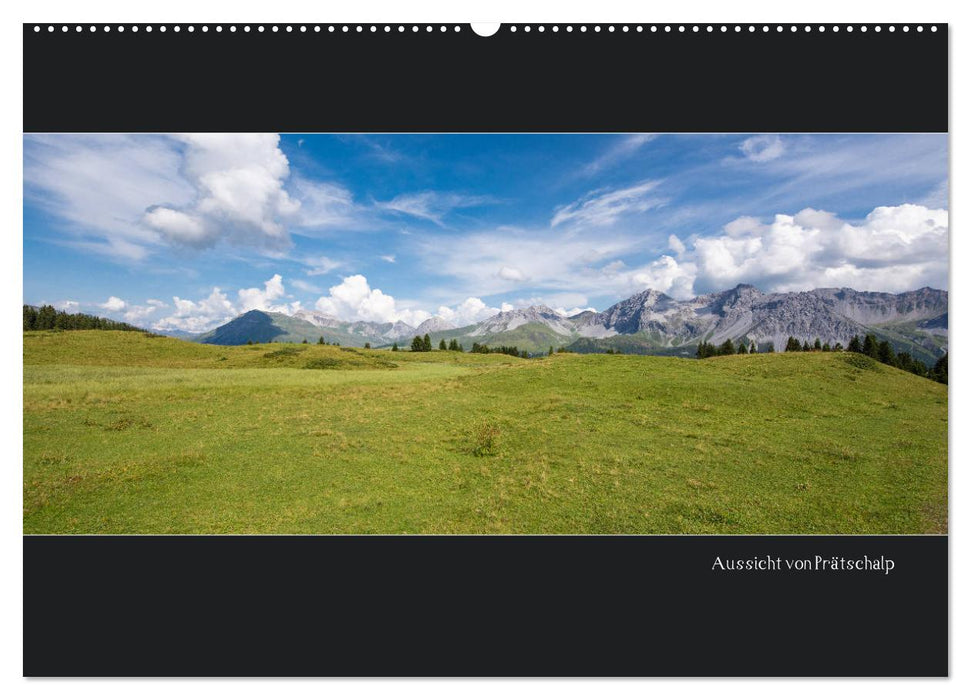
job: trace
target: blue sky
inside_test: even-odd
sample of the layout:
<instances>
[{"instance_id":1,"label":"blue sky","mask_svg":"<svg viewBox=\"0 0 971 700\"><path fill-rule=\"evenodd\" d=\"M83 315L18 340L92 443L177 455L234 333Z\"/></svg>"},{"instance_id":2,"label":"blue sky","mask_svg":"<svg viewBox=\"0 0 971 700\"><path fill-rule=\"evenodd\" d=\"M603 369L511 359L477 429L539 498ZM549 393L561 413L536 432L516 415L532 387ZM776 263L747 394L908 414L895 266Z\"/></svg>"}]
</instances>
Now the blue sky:
<instances>
[{"instance_id":1,"label":"blue sky","mask_svg":"<svg viewBox=\"0 0 971 700\"><path fill-rule=\"evenodd\" d=\"M948 288L947 135L650 135L339 135L205 134L197 135L32 135L24 137L24 300L128 320L157 329L205 330L251 308L282 311L317 310L349 320L418 322L434 314L461 325L505 309L544 303L565 313L606 307L650 286L680 299L749 282L769 292L838 286L900 292L926 285Z\"/></svg>"}]
</instances>

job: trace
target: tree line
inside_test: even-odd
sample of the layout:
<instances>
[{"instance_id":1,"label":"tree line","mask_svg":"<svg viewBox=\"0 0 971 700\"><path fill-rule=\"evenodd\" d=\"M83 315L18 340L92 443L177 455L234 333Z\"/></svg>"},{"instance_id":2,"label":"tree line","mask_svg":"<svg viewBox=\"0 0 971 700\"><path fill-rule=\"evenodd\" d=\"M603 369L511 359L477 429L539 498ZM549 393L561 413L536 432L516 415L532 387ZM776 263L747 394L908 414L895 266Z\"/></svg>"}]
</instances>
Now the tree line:
<instances>
[{"instance_id":1,"label":"tree line","mask_svg":"<svg viewBox=\"0 0 971 700\"><path fill-rule=\"evenodd\" d=\"M44 305L38 308L30 305L23 305L23 330L112 330L144 332L144 329L126 323L82 313L69 313L55 309L52 305Z\"/></svg>"},{"instance_id":2,"label":"tree line","mask_svg":"<svg viewBox=\"0 0 971 700\"><path fill-rule=\"evenodd\" d=\"M740 354L755 354L760 352L754 342L747 342L743 339L739 340L737 346L730 339L726 339L723 343L717 346L706 341L702 341L698 346L696 356L702 360L708 357L721 356ZM766 350L768 352L774 352L774 345L769 343Z\"/></svg>"},{"instance_id":3,"label":"tree line","mask_svg":"<svg viewBox=\"0 0 971 700\"><path fill-rule=\"evenodd\" d=\"M846 350L868 356L882 363L944 384L948 384L948 354L946 353L929 368L922 361L914 359L908 352L895 352L891 344L885 340L879 342L874 334L866 334L862 340L858 336L854 336L849 342Z\"/></svg>"},{"instance_id":4,"label":"tree line","mask_svg":"<svg viewBox=\"0 0 971 700\"><path fill-rule=\"evenodd\" d=\"M846 347L845 351L861 354L883 363L944 384L948 384L948 357L946 353L930 368L923 362L914 358L907 352L896 352L888 340L879 341L874 334L866 334L862 339L858 336L853 336ZM759 351L753 342L747 342L743 339L739 340L737 345L728 339L718 346L703 340L697 347L697 357L701 359L711 357L738 354L753 354ZM832 345L828 342L823 342L817 337L813 343L790 336L784 348L784 352L844 352L844 346L838 342ZM765 352L774 352L773 344L769 343Z\"/></svg>"}]
</instances>

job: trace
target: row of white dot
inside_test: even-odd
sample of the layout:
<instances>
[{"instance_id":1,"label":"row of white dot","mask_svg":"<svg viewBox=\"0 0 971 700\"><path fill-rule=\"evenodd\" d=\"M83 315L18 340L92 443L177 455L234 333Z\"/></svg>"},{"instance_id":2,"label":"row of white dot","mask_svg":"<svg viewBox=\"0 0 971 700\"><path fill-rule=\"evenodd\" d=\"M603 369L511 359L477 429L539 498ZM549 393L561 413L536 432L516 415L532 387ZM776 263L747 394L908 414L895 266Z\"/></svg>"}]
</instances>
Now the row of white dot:
<instances>
[{"instance_id":1,"label":"row of white dot","mask_svg":"<svg viewBox=\"0 0 971 700\"><path fill-rule=\"evenodd\" d=\"M708 32L713 32L717 29L724 33L732 29L736 32L749 31L771 32L772 28L768 25L729 26L669 25L652 25L646 28L651 32L691 31L697 33L703 29ZM364 25L319 26L298 25L296 29L300 32L320 32L324 29L329 32L348 32L353 31L362 32L366 29ZM249 32L254 29L259 32L263 32L267 29L261 25L252 28L248 25L242 25L242 31ZM370 25L366 28L371 32L380 31L378 25ZM623 24L619 29L623 32L630 32L632 27ZM637 25L632 29L637 32L645 32L645 26ZM820 25L814 29L818 32L826 32L828 27ZM606 28L608 32L615 32L619 28L608 24ZM774 25L775 31L782 32L787 28L781 25ZM837 32L841 31L841 26L831 26L828 31ZM421 28L417 25L410 25L411 32L419 32ZM881 32L883 28L879 25L872 25L873 32ZM283 29L287 32L293 32L295 27L287 24ZM868 32L868 25L859 25L859 32ZM561 28L556 24L550 27L551 32L559 32ZM273 32L280 32L280 26L272 25L269 29ZM234 33L238 30L237 26L231 24L227 30ZM539 32L545 32L547 27L541 25L534 27ZM599 25L592 26L593 32L601 32L603 28ZM917 32L924 32L924 26L918 24L914 27ZM47 25L47 32L55 32L57 28L53 25ZM71 28L67 25L61 25L61 32L69 32ZM389 25L384 25L383 32L391 32L394 28ZM224 29L223 25L215 25L214 30L221 33ZM907 32L911 31L911 26L905 24L900 30ZM396 29L400 32L405 32L407 27L399 24ZM802 30L809 32L814 30L813 26L805 25ZM187 25L186 30L193 33L196 29L194 25ZM126 31L126 26L118 25L115 30L122 32ZM128 28L133 32L139 32L139 26L133 25ZM520 28L515 25L510 25L509 32L515 32ZM522 27L523 32L529 32L534 28L527 25ZM588 26L580 25L578 29L582 32L588 32ZM788 28L792 32L799 32L799 27L792 25ZM889 24L886 31L895 32L897 27ZM145 32L153 32L153 27L149 25L143 27ZM171 29L175 32L181 32L181 27L175 24ZM574 27L569 25L563 29L567 32L574 32ZM35 24L33 32L42 32L42 27ZM99 27L92 25L88 27L90 32L96 32ZM77 24L74 28L76 32L83 32L83 27ZM113 28L106 24L102 30L109 33ZM851 25L844 28L846 32L853 32L855 28ZM203 32L209 32L209 26L204 25L199 28ZM159 25L158 31L163 32L167 31L167 26ZM443 25L439 26L441 32L447 32L449 27ZM434 26L428 25L424 28L428 32L434 31ZM938 26L931 25L929 31L938 32ZM461 27L457 25L453 27L455 32L461 32Z\"/></svg>"}]
</instances>

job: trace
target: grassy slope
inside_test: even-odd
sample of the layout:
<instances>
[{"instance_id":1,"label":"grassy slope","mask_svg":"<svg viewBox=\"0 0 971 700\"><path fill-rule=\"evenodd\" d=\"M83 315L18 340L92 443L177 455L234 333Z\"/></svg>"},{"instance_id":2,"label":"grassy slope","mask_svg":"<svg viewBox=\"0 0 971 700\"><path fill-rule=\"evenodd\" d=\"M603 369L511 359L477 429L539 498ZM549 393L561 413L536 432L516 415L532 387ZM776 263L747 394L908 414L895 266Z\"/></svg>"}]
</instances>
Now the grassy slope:
<instances>
[{"instance_id":1,"label":"grassy slope","mask_svg":"<svg viewBox=\"0 0 971 700\"><path fill-rule=\"evenodd\" d=\"M26 532L939 532L947 529L947 387L883 366L853 367L845 354L785 354L726 357L701 361L645 356L562 355L529 361L494 355L350 351L324 346L213 347L135 333L88 332L24 334L24 528ZM488 432L496 437L495 449L480 453ZM300 369L315 359L332 370Z\"/></svg>"}]
</instances>

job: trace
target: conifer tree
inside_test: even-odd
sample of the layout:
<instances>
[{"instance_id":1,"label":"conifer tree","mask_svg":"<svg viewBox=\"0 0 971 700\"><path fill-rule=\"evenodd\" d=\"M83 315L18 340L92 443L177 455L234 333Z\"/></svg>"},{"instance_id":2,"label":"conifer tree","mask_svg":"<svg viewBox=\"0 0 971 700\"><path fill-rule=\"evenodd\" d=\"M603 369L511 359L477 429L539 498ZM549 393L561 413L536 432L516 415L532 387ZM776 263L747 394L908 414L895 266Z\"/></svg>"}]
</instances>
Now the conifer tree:
<instances>
[{"instance_id":1,"label":"conifer tree","mask_svg":"<svg viewBox=\"0 0 971 700\"><path fill-rule=\"evenodd\" d=\"M718 355L733 355L735 352L735 347L730 339L726 339L718 349Z\"/></svg>"},{"instance_id":2,"label":"conifer tree","mask_svg":"<svg viewBox=\"0 0 971 700\"><path fill-rule=\"evenodd\" d=\"M755 344L754 341L750 344L749 350L749 354L755 354L757 353L757 349Z\"/></svg>"},{"instance_id":3,"label":"conifer tree","mask_svg":"<svg viewBox=\"0 0 971 700\"><path fill-rule=\"evenodd\" d=\"M392 347L391 350L393 352L398 352L399 350L397 342L394 342Z\"/></svg>"},{"instance_id":4,"label":"conifer tree","mask_svg":"<svg viewBox=\"0 0 971 700\"><path fill-rule=\"evenodd\" d=\"M424 346L422 338L418 336L415 336L411 344L411 352L421 352L424 350Z\"/></svg>"},{"instance_id":5,"label":"conifer tree","mask_svg":"<svg viewBox=\"0 0 971 700\"><path fill-rule=\"evenodd\" d=\"M323 336L320 336L317 342L317 344L322 345L326 344L325 343Z\"/></svg>"},{"instance_id":6,"label":"conifer tree","mask_svg":"<svg viewBox=\"0 0 971 700\"><path fill-rule=\"evenodd\" d=\"M440 340L439 346L439 350L444 351L448 349L448 348L444 339L444 338Z\"/></svg>"},{"instance_id":7,"label":"conifer tree","mask_svg":"<svg viewBox=\"0 0 971 700\"><path fill-rule=\"evenodd\" d=\"M858 336L854 335L852 339L849 342L847 349L850 352L862 353L863 351L861 342Z\"/></svg>"},{"instance_id":8,"label":"conifer tree","mask_svg":"<svg viewBox=\"0 0 971 700\"><path fill-rule=\"evenodd\" d=\"M936 381L948 385L948 355L946 352L935 364L928 374L928 376Z\"/></svg>"},{"instance_id":9,"label":"conifer tree","mask_svg":"<svg viewBox=\"0 0 971 700\"><path fill-rule=\"evenodd\" d=\"M822 349L822 345L819 337L817 337L814 342L813 347L813 349L817 351L821 351Z\"/></svg>"},{"instance_id":10,"label":"conifer tree","mask_svg":"<svg viewBox=\"0 0 971 700\"><path fill-rule=\"evenodd\" d=\"M879 343L877 349L877 358L879 362L893 366L895 363L895 354L889 342L885 340Z\"/></svg>"},{"instance_id":11,"label":"conifer tree","mask_svg":"<svg viewBox=\"0 0 971 700\"><path fill-rule=\"evenodd\" d=\"M872 334L866 334L863 344L862 353L875 359L878 357L878 343L875 336Z\"/></svg>"},{"instance_id":12,"label":"conifer tree","mask_svg":"<svg viewBox=\"0 0 971 700\"><path fill-rule=\"evenodd\" d=\"M807 339L803 343L802 347L802 351L807 352L811 351L811 348Z\"/></svg>"},{"instance_id":13,"label":"conifer tree","mask_svg":"<svg viewBox=\"0 0 971 700\"><path fill-rule=\"evenodd\" d=\"M797 352L802 350L802 346L800 345L799 341L792 336L789 336L787 342L785 349L785 352Z\"/></svg>"},{"instance_id":14,"label":"conifer tree","mask_svg":"<svg viewBox=\"0 0 971 700\"><path fill-rule=\"evenodd\" d=\"M737 354L748 354L747 346L743 340L740 340L738 347Z\"/></svg>"},{"instance_id":15,"label":"conifer tree","mask_svg":"<svg viewBox=\"0 0 971 700\"><path fill-rule=\"evenodd\" d=\"M365 342L364 347L364 349L371 349L371 345L370 342Z\"/></svg>"}]
</instances>

